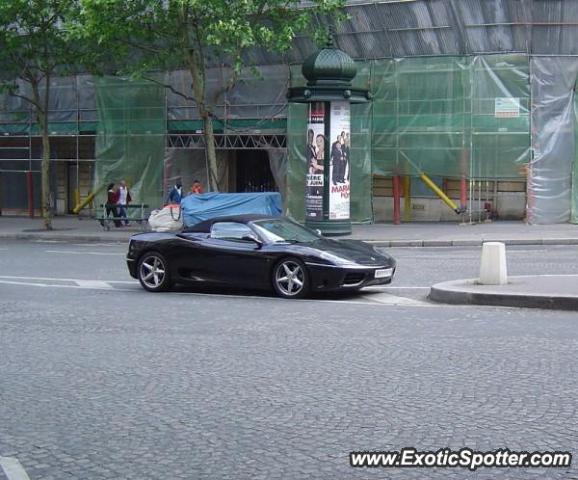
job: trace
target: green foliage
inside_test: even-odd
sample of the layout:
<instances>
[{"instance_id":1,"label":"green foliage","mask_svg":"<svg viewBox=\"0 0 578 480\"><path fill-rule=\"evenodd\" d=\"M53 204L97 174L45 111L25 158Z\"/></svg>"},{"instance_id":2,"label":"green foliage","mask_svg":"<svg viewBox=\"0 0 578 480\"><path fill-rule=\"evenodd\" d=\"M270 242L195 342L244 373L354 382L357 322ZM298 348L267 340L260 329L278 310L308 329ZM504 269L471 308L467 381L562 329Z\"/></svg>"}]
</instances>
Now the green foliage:
<instances>
[{"instance_id":1,"label":"green foliage","mask_svg":"<svg viewBox=\"0 0 578 480\"><path fill-rule=\"evenodd\" d=\"M74 15L78 5L75 0L5 0L0 2L0 63L2 67L0 75L0 89L24 100L34 106L35 115L42 134L42 146L43 152L41 168L41 202L45 228L52 229L51 219L50 170L50 143L48 129L48 108L50 97L51 76L69 73L79 57L82 50L72 43L64 27L66 19Z\"/></svg>"},{"instance_id":2,"label":"green foliage","mask_svg":"<svg viewBox=\"0 0 578 480\"><path fill-rule=\"evenodd\" d=\"M69 27L76 37L98 44L104 52L114 52L113 57L126 59L119 68L120 74L138 74L155 69L188 68L192 60L200 70L216 59L239 72L244 63L244 54L254 46L277 52L285 52L290 49L297 34L308 34L315 37L327 34L317 20L319 15L329 15L338 11L344 0L317 0L302 8L299 0L82 0L79 21Z\"/></svg>"},{"instance_id":3,"label":"green foliage","mask_svg":"<svg viewBox=\"0 0 578 480\"><path fill-rule=\"evenodd\" d=\"M75 4L74 0L11 0L0 2L0 63L3 67L0 81L3 88L16 93L15 81L19 78L28 83L37 85L51 75L67 73L73 64L78 52L69 43L66 32L62 27L67 16L73 11Z\"/></svg>"},{"instance_id":4,"label":"green foliage","mask_svg":"<svg viewBox=\"0 0 578 480\"><path fill-rule=\"evenodd\" d=\"M67 27L81 44L94 43L105 53L120 61L118 73L140 78L155 70L163 71L185 67L191 75L190 91L176 92L171 85L163 85L178 94L195 101L203 124L206 146L210 191L217 190L218 176L213 132L211 99L206 98L205 76L207 67L215 63L232 67L232 73L224 88L228 89L233 85L245 62L247 52L256 47L283 53L290 49L297 34L326 33L318 20L319 15L329 15L343 5L344 0L312 0L305 8L300 0L79 0L81 6L78 17Z\"/></svg>"}]
</instances>

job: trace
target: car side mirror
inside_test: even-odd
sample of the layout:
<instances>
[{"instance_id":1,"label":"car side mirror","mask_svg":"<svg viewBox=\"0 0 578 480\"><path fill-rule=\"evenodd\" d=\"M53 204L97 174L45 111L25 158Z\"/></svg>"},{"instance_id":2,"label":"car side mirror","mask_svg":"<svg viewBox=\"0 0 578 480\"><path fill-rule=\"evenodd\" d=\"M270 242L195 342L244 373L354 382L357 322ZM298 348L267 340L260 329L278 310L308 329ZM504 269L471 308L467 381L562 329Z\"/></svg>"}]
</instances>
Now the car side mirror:
<instances>
[{"instance_id":1,"label":"car side mirror","mask_svg":"<svg viewBox=\"0 0 578 480\"><path fill-rule=\"evenodd\" d=\"M323 236L323 235L320 229L315 229L315 231L319 236Z\"/></svg>"},{"instance_id":2,"label":"car side mirror","mask_svg":"<svg viewBox=\"0 0 578 480\"><path fill-rule=\"evenodd\" d=\"M260 249L263 244L263 242L255 236L253 235L244 235L241 239L245 241L250 241L256 244Z\"/></svg>"}]
</instances>

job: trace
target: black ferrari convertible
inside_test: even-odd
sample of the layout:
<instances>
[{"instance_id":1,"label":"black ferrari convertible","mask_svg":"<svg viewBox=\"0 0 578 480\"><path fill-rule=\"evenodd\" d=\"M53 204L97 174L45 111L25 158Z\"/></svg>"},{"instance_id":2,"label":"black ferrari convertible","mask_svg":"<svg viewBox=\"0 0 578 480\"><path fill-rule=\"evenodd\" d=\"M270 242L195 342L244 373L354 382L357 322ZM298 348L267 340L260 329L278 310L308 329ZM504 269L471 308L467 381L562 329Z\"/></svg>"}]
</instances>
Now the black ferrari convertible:
<instances>
[{"instance_id":1,"label":"black ferrari convertible","mask_svg":"<svg viewBox=\"0 0 578 480\"><path fill-rule=\"evenodd\" d=\"M263 289L273 288L277 295L286 298L301 298L314 291L352 290L371 285L391 283L397 264L393 258L376 250L370 245L361 241L329 239L286 218L257 215L241 215L216 218L202 222L179 233L144 233L131 236L127 258L128 268L132 277L137 278L146 290L154 292L167 290L174 284L187 284L222 285Z\"/></svg>"}]
</instances>

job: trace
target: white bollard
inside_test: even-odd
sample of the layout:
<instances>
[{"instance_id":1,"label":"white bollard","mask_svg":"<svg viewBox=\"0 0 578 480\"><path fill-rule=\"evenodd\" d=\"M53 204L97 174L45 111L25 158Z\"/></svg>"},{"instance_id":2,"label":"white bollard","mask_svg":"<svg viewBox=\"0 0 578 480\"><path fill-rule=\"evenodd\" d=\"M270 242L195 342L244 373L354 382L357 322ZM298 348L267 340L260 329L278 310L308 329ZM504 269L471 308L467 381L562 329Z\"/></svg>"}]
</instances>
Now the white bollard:
<instances>
[{"instance_id":1,"label":"white bollard","mask_svg":"<svg viewBox=\"0 0 578 480\"><path fill-rule=\"evenodd\" d=\"M503 285L508 283L506 257L505 244L500 242L483 242L480 270L479 284L492 285Z\"/></svg>"}]
</instances>

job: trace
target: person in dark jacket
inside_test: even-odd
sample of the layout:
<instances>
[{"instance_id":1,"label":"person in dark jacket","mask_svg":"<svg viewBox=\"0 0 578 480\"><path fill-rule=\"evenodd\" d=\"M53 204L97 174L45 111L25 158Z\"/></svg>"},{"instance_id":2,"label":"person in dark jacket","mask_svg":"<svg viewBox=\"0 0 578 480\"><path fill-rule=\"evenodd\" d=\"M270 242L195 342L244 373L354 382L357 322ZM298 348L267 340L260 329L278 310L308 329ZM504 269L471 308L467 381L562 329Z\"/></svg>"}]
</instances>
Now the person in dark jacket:
<instances>
[{"instance_id":1,"label":"person in dark jacket","mask_svg":"<svg viewBox=\"0 0 578 480\"><path fill-rule=\"evenodd\" d=\"M167 203L170 204L180 204L182 197L182 184L179 180L173 187L170 192L168 196Z\"/></svg>"},{"instance_id":2,"label":"person in dark jacket","mask_svg":"<svg viewBox=\"0 0 578 480\"><path fill-rule=\"evenodd\" d=\"M116 227L120 227L121 223L118 217L117 203L119 198L118 191L115 187L115 183L110 183L107 188L107 195L106 214L107 218L112 215L113 220Z\"/></svg>"}]
</instances>

